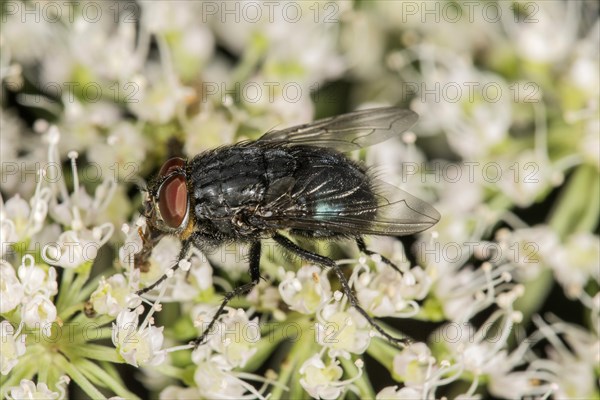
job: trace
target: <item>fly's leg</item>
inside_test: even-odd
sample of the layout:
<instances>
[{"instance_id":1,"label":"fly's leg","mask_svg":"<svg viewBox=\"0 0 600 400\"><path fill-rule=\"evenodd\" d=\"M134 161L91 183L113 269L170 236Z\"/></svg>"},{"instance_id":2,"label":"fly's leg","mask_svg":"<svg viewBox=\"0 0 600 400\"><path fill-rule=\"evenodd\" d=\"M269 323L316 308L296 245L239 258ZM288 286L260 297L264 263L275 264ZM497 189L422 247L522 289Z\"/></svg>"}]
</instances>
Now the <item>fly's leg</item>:
<instances>
[{"instance_id":1,"label":"fly's leg","mask_svg":"<svg viewBox=\"0 0 600 400\"><path fill-rule=\"evenodd\" d=\"M381 261L388 265L402 275L403 274L397 266L391 261L389 259L378 253L367 249L366 245L363 238L359 236L356 240L357 245L360 251L361 252L369 256L378 255L381 259Z\"/></svg>"},{"instance_id":2,"label":"fly's leg","mask_svg":"<svg viewBox=\"0 0 600 400\"><path fill-rule=\"evenodd\" d=\"M185 259L190 249L192 244L191 240L187 240L182 243L182 247L178 256L177 262L165 273L156 281L150 285L142 289L137 291L136 294L140 296L148 292L153 289L159 285L168 278L169 274L170 275L179 269L179 264L181 260Z\"/></svg>"},{"instance_id":3,"label":"fly's leg","mask_svg":"<svg viewBox=\"0 0 600 400\"><path fill-rule=\"evenodd\" d=\"M344 275L342 270L332 259L303 249L284 236L276 233L273 238L277 243L292 253L308 261L327 268L331 268L335 273L339 280L344 293L347 297L353 307L364 317L365 317L372 327L384 337L391 342L405 346L409 344L410 340L406 338L397 338L384 331L382 327L378 325L376 321L361 307L357 299L351 289L347 279Z\"/></svg>"},{"instance_id":4,"label":"fly's leg","mask_svg":"<svg viewBox=\"0 0 600 400\"><path fill-rule=\"evenodd\" d=\"M201 335L189 343L195 348L204 343L211 332L219 317L230 300L237 296L245 294L249 292L259 283L260 277L260 267L261 245L258 241L251 244L249 255L249 267L251 278L251 282L244 284L225 294L224 298L217 311L208 325Z\"/></svg>"}]
</instances>

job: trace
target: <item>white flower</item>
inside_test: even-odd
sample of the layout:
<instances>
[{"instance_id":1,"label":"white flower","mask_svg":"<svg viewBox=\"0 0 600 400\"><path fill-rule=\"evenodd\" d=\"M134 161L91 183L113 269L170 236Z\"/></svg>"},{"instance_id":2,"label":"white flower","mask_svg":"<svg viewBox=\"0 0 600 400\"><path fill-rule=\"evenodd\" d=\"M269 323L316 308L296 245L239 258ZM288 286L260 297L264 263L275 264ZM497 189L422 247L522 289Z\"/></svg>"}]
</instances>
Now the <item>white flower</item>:
<instances>
[{"instance_id":1,"label":"white flower","mask_svg":"<svg viewBox=\"0 0 600 400\"><path fill-rule=\"evenodd\" d=\"M512 366L507 353L507 341L515 322L519 322L522 318L520 312L512 312L512 303L505 308L495 312L477 331L469 322L462 325L454 323L443 327L434 334L443 344L456 364L459 364L464 371L471 373L476 379L481 375L498 375L509 372ZM498 328L493 337L489 337L492 328ZM512 301L517 298L513 296Z\"/></svg>"},{"instance_id":2,"label":"white flower","mask_svg":"<svg viewBox=\"0 0 600 400\"><path fill-rule=\"evenodd\" d=\"M134 264L136 254L142 250L143 246L143 242L140 233L146 231L146 223L145 218L140 217L132 224L122 224L121 230L125 235L124 244L118 249L120 266L130 271L136 267ZM142 266L137 266L138 270Z\"/></svg>"},{"instance_id":3,"label":"white flower","mask_svg":"<svg viewBox=\"0 0 600 400\"><path fill-rule=\"evenodd\" d=\"M171 4L159 2L146 2L140 3L142 13L141 20L145 28L154 33L159 33L180 32L199 23L199 16L202 11L199 4L191 3L184 1L178 1Z\"/></svg>"},{"instance_id":4,"label":"white flower","mask_svg":"<svg viewBox=\"0 0 600 400\"><path fill-rule=\"evenodd\" d=\"M46 335L48 334L52 323L57 319L57 312L56 307L51 300L41 294L35 294L32 298L24 303L21 310L21 318L28 328L42 329Z\"/></svg>"},{"instance_id":5,"label":"white flower","mask_svg":"<svg viewBox=\"0 0 600 400\"><path fill-rule=\"evenodd\" d=\"M363 365L361 360L357 360L355 363L359 370L356 376L346 380L341 380L343 374L343 370L340 366L338 360L334 358L330 359L329 363L326 365L321 358L321 354L316 354L305 361L302 365L299 370L301 376L299 381L302 386L313 398L320 399L338 399L347 390L352 383L362 375L362 369Z\"/></svg>"},{"instance_id":6,"label":"white flower","mask_svg":"<svg viewBox=\"0 0 600 400\"><path fill-rule=\"evenodd\" d=\"M209 289L213 288L213 268L207 260L205 256L199 253L189 258L189 270L174 274L170 279L169 287L165 292L164 297L165 301L189 301L195 299L200 293ZM196 248L192 251L196 252ZM180 263L180 270L182 268Z\"/></svg>"},{"instance_id":7,"label":"white flower","mask_svg":"<svg viewBox=\"0 0 600 400\"><path fill-rule=\"evenodd\" d=\"M15 61L26 64L32 63L38 61L42 56L46 54L50 46L55 43L59 36L55 24L44 18L37 20L33 18L29 20L25 19L19 17L18 13L14 13L7 18L3 23L3 51L9 51Z\"/></svg>"},{"instance_id":8,"label":"white flower","mask_svg":"<svg viewBox=\"0 0 600 400\"><path fill-rule=\"evenodd\" d=\"M443 130L450 145L455 152L467 159L479 159L487 155L494 146L506 139L512 116L510 96L505 95L509 92L509 86L501 76L475 68L469 55L460 55L436 46L420 45L413 48L422 65L420 83L421 93L411 102L411 107L423 117L422 121L419 125L421 130L432 132ZM427 94L433 90L434 96Z\"/></svg>"},{"instance_id":9,"label":"white flower","mask_svg":"<svg viewBox=\"0 0 600 400\"><path fill-rule=\"evenodd\" d=\"M172 236L166 236L160 240L153 249L149 260L150 266L149 271L141 274L141 282L143 286L154 283L159 278L177 262L181 246L181 242ZM124 247L124 249L138 251L142 248L140 239L140 247L137 247L129 245ZM130 234L139 236L136 230ZM135 244L139 239L134 239ZM129 259L132 263L133 258ZM172 285L172 282L167 283Z\"/></svg>"},{"instance_id":10,"label":"white flower","mask_svg":"<svg viewBox=\"0 0 600 400\"><path fill-rule=\"evenodd\" d=\"M493 168L488 168L487 173L487 182L489 187L499 189L513 201L517 205L523 208L529 207L543 195L548 189L561 184L564 179L562 172L548 160L546 155L541 155L539 150L528 149L521 152L516 156L512 155L504 157L498 160L489 164ZM491 171L499 171L497 174Z\"/></svg>"},{"instance_id":11,"label":"white flower","mask_svg":"<svg viewBox=\"0 0 600 400\"><path fill-rule=\"evenodd\" d=\"M413 311L418 311L418 305L410 300L422 300L427 294L431 285L431 280L422 268L416 267L402 274L387 265L382 263L378 263L376 272L367 271L359 275L355 285L359 301L363 307L374 315L379 317L388 316L406 316L408 308L408 313L416 313ZM412 305L413 310L410 309Z\"/></svg>"},{"instance_id":12,"label":"white flower","mask_svg":"<svg viewBox=\"0 0 600 400\"><path fill-rule=\"evenodd\" d=\"M185 143L185 150L186 154L197 154L203 151L231 142L235 140L235 133L238 127L238 121L229 119L221 110L209 108L200 112L187 120L185 127L186 138ZM201 136L197 133L201 131Z\"/></svg>"},{"instance_id":13,"label":"white flower","mask_svg":"<svg viewBox=\"0 0 600 400\"><path fill-rule=\"evenodd\" d=\"M90 301L95 311L100 314L106 314L115 317L128 306L127 299L132 291L125 278L122 274L117 274L108 278L102 277L99 283L99 287L94 291L90 297Z\"/></svg>"},{"instance_id":14,"label":"white flower","mask_svg":"<svg viewBox=\"0 0 600 400\"><path fill-rule=\"evenodd\" d=\"M61 233L56 243L47 245L44 250L43 257L48 263L66 268L76 268L85 263L91 263L96 257L100 248L108 241L112 234L113 230L112 224L107 223L93 229L69 230Z\"/></svg>"},{"instance_id":15,"label":"white flower","mask_svg":"<svg viewBox=\"0 0 600 400\"><path fill-rule=\"evenodd\" d=\"M21 335L21 326L17 332L15 332L13 326L7 321L5 320L0 322L0 373L3 375L7 375L18 362L18 358L24 354L26 350L25 341L26 335Z\"/></svg>"},{"instance_id":16,"label":"white flower","mask_svg":"<svg viewBox=\"0 0 600 400\"><path fill-rule=\"evenodd\" d=\"M6 257L5 254L10 254L11 250L11 246L17 242L18 238L15 229L14 222L7 217L1 204L1 197L0 199L0 257Z\"/></svg>"},{"instance_id":17,"label":"white flower","mask_svg":"<svg viewBox=\"0 0 600 400\"><path fill-rule=\"evenodd\" d=\"M214 333L210 336L209 343L212 350L219 354L212 356L212 360L226 368L244 367L247 362L258 350L257 343L260 339L261 335L257 317L251 320L249 318L243 309L229 309L226 315L220 317Z\"/></svg>"},{"instance_id":18,"label":"white flower","mask_svg":"<svg viewBox=\"0 0 600 400\"><path fill-rule=\"evenodd\" d=\"M441 305L444 315L450 320L463 323L469 319L478 312L488 307L497 301L500 293L510 289L514 285L505 285L513 279L510 272L514 268L506 264L495 266L488 262L484 262L481 267L476 269L469 264L457 271L449 269L439 271L433 286L432 292Z\"/></svg>"},{"instance_id":19,"label":"white flower","mask_svg":"<svg viewBox=\"0 0 600 400\"><path fill-rule=\"evenodd\" d=\"M496 234L503 257L517 267L515 271L517 280L527 280L535 278L541 271L541 268L553 265L561 246L558 235L549 226L543 225L533 226L535 227L517 229L510 231L505 229L499 230Z\"/></svg>"},{"instance_id":20,"label":"white flower","mask_svg":"<svg viewBox=\"0 0 600 400\"><path fill-rule=\"evenodd\" d=\"M286 315L280 308L280 303L282 299L279 290L269 282L265 281L260 281L247 296L248 301L261 312L267 311L273 313L273 317L278 321L282 321L286 319Z\"/></svg>"},{"instance_id":21,"label":"white flower","mask_svg":"<svg viewBox=\"0 0 600 400\"><path fill-rule=\"evenodd\" d=\"M329 281L326 272L316 266L303 266L296 273L289 271L286 274L285 278L279 285L279 291L284 302L286 302L291 309L304 314L312 314L325 302L331 297L331 290Z\"/></svg>"},{"instance_id":22,"label":"white flower","mask_svg":"<svg viewBox=\"0 0 600 400\"><path fill-rule=\"evenodd\" d=\"M523 11L532 13L521 17L519 23L516 17L512 17L512 12L509 8L509 4L500 2L502 14L507 16L501 19L516 48L519 55L528 60L541 63L557 63L562 61L572 50L577 39L579 14L581 10L580 2L544 2L536 3L535 12L524 5ZM559 23L562 29L555 29Z\"/></svg>"},{"instance_id":23,"label":"white flower","mask_svg":"<svg viewBox=\"0 0 600 400\"><path fill-rule=\"evenodd\" d=\"M12 228L12 235L3 236L2 240L3 244L3 248L5 247L4 242L8 243L23 239L27 237L27 226L30 213L30 208L28 203L19 195L17 194L11 198L3 205L1 210L2 214L2 225L9 224Z\"/></svg>"},{"instance_id":24,"label":"white flower","mask_svg":"<svg viewBox=\"0 0 600 400\"><path fill-rule=\"evenodd\" d=\"M538 316L534 316L533 320L539 328L537 339L547 339L550 345L546 350L548 355L547 359L540 358L531 362L530 366L536 368L539 374L546 374L546 381L554 383L553 393L556 398L592 398L598 395L597 382L597 368L600 362L600 339L597 333L589 332L579 326L561 321L554 316L550 317L557 321L549 325ZM559 336L563 336L570 347L565 346ZM591 318L597 324L598 314ZM597 313L597 310L592 310L592 313Z\"/></svg>"},{"instance_id":25,"label":"white flower","mask_svg":"<svg viewBox=\"0 0 600 400\"><path fill-rule=\"evenodd\" d=\"M46 383L41 382L36 385L33 381L22 379L19 387L13 387L9 388L10 394L7 398L12 400L13 399L58 399L60 393L51 391L48 387Z\"/></svg>"},{"instance_id":26,"label":"white flower","mask_svg":"<svg viewBox=\"0 0 600 400\"><path fill-rule=\"evenodd\" d=\"M113 174L106 171L100 171L103 176L103 180L96 188L93 197L87 194L84 186L80 185L77 164L78 153L70 149L68 155L70 159L73 178L73 191L70 195L63 179L59 179L50 183L55 194L60 193L61 202L54 198L49 209L50 216L57 222L78 232L89 226L96 241L101 245L109 239L114 229L112 224L108 222L103 223L96 227L92 227L99 215L108 207L117 188L117 184ZM47 138L50 143L48 154L48 161L54 165L61 165L58 148L59 144L66 140L60 141L61 134L56 126L51 126L48 130ZM61 169L58 173L64 173Z\"/></svg>"},{"instance_id":27,"label":"white flower","mask_svg":"<svg viewBox=\"0 0 600 400\"><path fill-rule=\"evenodd\" d=\"M26 129L25 125L14 111L0 107L0 126L2 126L2 135L0 135L0 158L2 162L0 166L0 176L2 180L2 194L8 197L13 196L17 193L24 197L29 197L35 190L39 179L33 179L25 175L33 174L42 166L39 161L45 159L46 149L34 140L20 140L31 133ZM0 88L3 95L5 87L11 84L6 80L15 80L14 84L20 85L22 80L22 66L17 63L5 68L4 64L0 66L0 76L4 81ZM0 64L3 64L5 53L5 46L1 46ZM5 29L2 33L3 42L6 43ZM6 70L12 77L4 76Z\"/></svg>"},{"instance_id":28,"label":"white flower","mask_svg":"<svg viewBox=\"0 0 600 400\"><path fill-rule=\"evenodd\" d=\"M87 153L88 159L92 162L102 175L109 174L112 178L120 180L131 180L140 173L140 166L145 158L148 145L144 138L140 129L131 122L123 121L112 127L110 135L105 142L101 142L91 148Z\"/></svg>"},{"instance_id":29,"label":"white flower","mask_svg":"<svg viewBox=\"0 0 600 400\"><path fill-rule=\"evenodd\" d=\"M217 363L210 361L205 361L198 364L194 376L194 380L202 397L207 398L231 398L229 399L241 398L251 385L247 384L228 371L221 368Z\"/></svg>"},{"instance_id":30,"label":"white flower","mask_svg":"<svg viewBox=\"0 0 600 400\"><path fill-rule=\"evenodd\" d=\"M376 394L376 400L414 400L422 398L422 391L411 387L404 387L399 389L397 386L390 386L386 387Z\"/></svg>"},{"instance_id":31,"label":"white flower","mask_svg":"<svg viewBox=\"0 0 600 400\"><path fill-rule=\"evenodd\" d=\"M146 223L144 219L140 217L133 226L125 224L122 229L127 234L124 245L119 249L119 258L121 263L129 272L128 277L130 281L129 286L138 289L152 284L165 274L169 276L167 280L145 296L149 298L156 297L157 293L164 288L162 298L166 301L188 301L193 299L202 291L212 287L212 268L203 255L194 249L195 255L188 260L179 260L179 255L181 243L176 237L168 235L164 237L156 244L147 260L148 264L144 268L144 272L140 272L140 266L134 266L135 254L143 249L143 243L137 229L146 230ZM181 262L178 273L173 274L171 270L178 260ZM184 270L184 264L190 269Z\"/></svg>"},{"instance_id":32,"label":"white flower","mask_svg":"<svg viewBox=\"0 0 600 400\"><path fill-rule=\"evenodd\" d=\"M198 389L194 387L185 388L178 386L167 386L164 390L160 391L159 400L195 400L199 398L200 394Z\"/></svg>"},{"instance_id":33,"label":"white flower","mask_svg":"<svg viewBox=\"0 0 600 400\"><path fill-rule=\"evenodd\" d=\"M572 62L568 72L568 77L577 88L585 92L596 106L599 104L596 100L600 91L600 76L596 73L600 63L600 58L595 50L600 44L600 25L596 23L589 29L586 37L578 40L574 47ZM593 119L598 119L598 115L596 111L595 115L589 116ZM598 154L597 148L596 146L596 154Z\"/></svg>"},{"instance_id":34,"label":"white flower","mask_svg":"<svg viewBox=\"0 0 600 400\"><path fill-rule=\"evenodd\" d=\"M371 326L364 316L362 316L354 307L342 310L343 304L337 301L325 306L317 312L317 342L321 345L328 348L330 356L339 356L349 357L349 353L362 354L369 346L371 339Z\"/></svg>"},{"instance_id":35,"label":"white flower","mask_svg":"<svg viewBox=\"0 0 600 400\"><path fill-rule=\"evenodd\" d=\"M22 241L30 238L42 229L44 221L48 212L48 204L50 197L50 191L46 188L41 188L42 176L38 174L37 177L39 180L34 196L30 199L30 204L19 196L18 194L7 201L3 206L0 201L0 213L2 220L3 230L7 230L8 236L2 238L2 246L5 247L4 242L10 243L12 241ZM12 229L3 226L6 224L12 226Z\"/></svg>"},{"instance_id":36,"label":"white flower","mask_svg":"<svg viewBox=\"0 0 600 400\"><path fill-rule=\"evenodd\" d=\"M141 57L146 49L142 48L136 53L136 41L142 44L148 45L147 40L136 39L136 33L135 24L123 19L122 14L120 21L114 21L110 18L105 18L95 23L86 23L81 20L71 26L71 33L68 37L68 47L61 59L68 59L69 55L73 55L73 62L80 68L86 68L86 72L98 79L120 82L124 91L127 80L139 69L143 61ZM117 102L120 98L113 92L113 101ZM148 35L142 29L139 35ZM108 7L104 10L107 14L111 12ZM113 85L112 90L116 92Z\"/></svg>"},{"instance_id":37,"label":"white flower","mask_svg":"<svg viewBox=\"0 0 600 400\"><path fill-rule=\"evenodd\" d=\"M571 298L577 298L584 295L584 289L587 283L592 279L596 282L600 282L600 271L598 267L598 261L600 258L600 241L599 237L590 233L581 232L570 236L567 240L564 246L554 249L554 257L549 259L549 263L553 269L557 280L565 290L566 294Z\"/></svg>"},{"instance_id":38,"label":"white flower","mask_svg":"<svg viewBox=\"0 0 600 400\"><path fill-rule=\"evenodd\" d=\"M252 21L242 18L236 24L220 22L219 14L211 16L210 22L214 28L215 36L231 51L238 54L251 50L257 51L254 47L260 46L260 51L266 52L264 70L269 72L268 81L279 81L290 75L308 89L310 83L318 83L328 79L332 80L341 75L346 67L344 59L337 48L338 30L336 24L322 23L315 23L309 3L297 2L299 19L293 23L286 21L286 14L281 5L277 5L272 15L264 8L262 12L262 18L257 21Z\"/></svg>"},{"instance_id":39,"label":"white flower","mask_svg":"<svg viewBox=\"0 0 600 400\"><path fill-rule=\"evenodd\" d=\"M24 291L25 295L31 297L38 293L46 297L50 297L58 292L57 278L56 271L53 267L49 267L47 273L43 268L39 267L34 264L34 258L30 255L25 255L18 270L18 275Z\"/></svg>"},{"instance_id":40,"label":"white flower","mask_svg":"<svg viewBox=\"0 0 600 400\"><path fill-rule=\"evenodd\" d=\"M425 343L414 343L407 347L394 357L393 362L393 372L408 386L416 386L424 384L431 374L432 369L434 370L435 359L431 356L431 352Z\"/></svg>"},{"instance_id":41,"label":"white flower","mask_svg":"<svg viewBox=\"0 0 600 400\"><path fill-rule=\"evenodd\" d=\"M552 390L554 385L549 384L543 381L541 376L530 371L526 370L507 373L496 376L491 379L487 387L490 393L495 397L510 399L522 398L526 396L541 396ZM547 374L545 378L551 378ZM566 397L557 397L561 399Z\"/></svg>"},{"instance_id":42,"label":"white flower","mask_svg":"<svg viewBox=\"0 0 600 400\"><path fill-rule=\"evenodd\" d=\"M24 289L21 283L17 277L14 268L6 260L0 260L0 314L5 314L15 309L22 301L24 294Z\"/></svg>"},{"instance_id":43,"label":"white flower","mask_svg":"<svg viewBox=\"0 0 600 400\"><path fill-rule=\"evenodd\" d=\"M182 85L173 83L163 75L159 67L155 65L147 72L146 76L138 76L135 83L137 90L128 105L131 112L135 114L138 119L148 122L162 124L167 123L176 116L177 109L186 106L186 101L194 96L193 90Z\"/></svg>"},{"instance_id":44,"label":"white flower","mask_svg":"<svg viewBox=\"0 0 600 400\"><path fill-rule=\"evenodd\" d=\"M69 377L63 374L59 379L56 385L58 391L54 392L49 389L46 383L42 382L38 382L37 385L31 380L23 379L20 382L20 386L16 386L8 388L9 393L6 396L8 400L35 400L33 399L46 400L55 399L64 400L66 396L66 387L70 381Z\"/></svg>"},{"instance_id":45,"label":"white flower","mask_svg":"<svg viewBox=\"0 0 600 400\"><path fill-rule=\"evenodd\" d=\"M318 354L304 362L299 371L301 375L300 382L305 390L314 398L323 399L334 399L339 398L344 388L332 385L337 382L343 377L343 370L339 365L337 360L333 360L326 366Z\"/></svg>"},{"instance_id":46,"label":"white flower","mask_svg":"<svg viewBox=\"0 0 600 400\"><path fill-rule=\"evenodd\" d=\"M70 94L64 93L61 100L64 106L64 111L60 114L61 118L58 124L60 128L62 139L55 144L60 147L58 155L64 155L71 151L84 151L94 146L99 142L104 129L108 129L120 119L121 111L116 104L103 101L89 102L82 102L76 97L69 98ZM59 166L61 161L57 158L49 161L57 162ZM100 88L103 90L111 90L107 88Z\"/></svg>"},{"instance_id":47,"label":"white flower","mask_svg":"<svg viewBox=\"0 0 600 400\"><path fill-rule=\"evenodd\" d=\"M127 363L134 366L143 365L155 366L163 363L166 357L166 351L161 349L164 338L163 333L163 327L158 328L147 323L147 319L138 329L138 314L133 311L123 310L118 315L115 323L113 323L112 340L119 353Z\"/></svg>"}]
</instances>

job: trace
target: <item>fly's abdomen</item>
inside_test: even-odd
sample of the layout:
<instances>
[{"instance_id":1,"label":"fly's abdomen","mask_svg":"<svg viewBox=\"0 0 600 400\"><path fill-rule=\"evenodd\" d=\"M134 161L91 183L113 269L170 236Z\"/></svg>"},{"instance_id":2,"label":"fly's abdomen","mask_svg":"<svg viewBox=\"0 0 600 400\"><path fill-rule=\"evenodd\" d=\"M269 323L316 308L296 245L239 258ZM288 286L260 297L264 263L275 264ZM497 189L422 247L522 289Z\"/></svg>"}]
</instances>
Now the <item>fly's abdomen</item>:
<instances>
[{"instance_id":1,"label":"fly's abdomen","mask_svg":"<svg viewBox=\"0 0 600 400\"><path fill-rule=\"evenodd\" d=\"M296 150L297 169L294 174L295 184L291 196L293 203L292 207L296 207L298 211L288 210L287 214L292 220L293 232L307 236L314 236L325 237L343 233L348 234L349 208L352 216L361 215L354 222L357 228L368 225L370 216L375 216L377 212L377 202L370 179L365 169L339 153L318 148L301 147Z\"/></svg>"}]
</instances>

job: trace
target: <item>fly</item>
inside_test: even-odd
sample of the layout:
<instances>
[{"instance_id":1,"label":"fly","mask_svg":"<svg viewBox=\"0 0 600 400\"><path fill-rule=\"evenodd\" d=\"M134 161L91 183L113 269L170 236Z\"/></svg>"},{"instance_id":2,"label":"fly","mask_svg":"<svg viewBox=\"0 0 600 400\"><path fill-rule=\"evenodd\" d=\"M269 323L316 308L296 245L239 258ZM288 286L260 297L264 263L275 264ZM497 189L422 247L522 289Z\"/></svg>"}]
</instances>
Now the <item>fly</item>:
<instances>
[{"instance_id":1,"label":"fly","mask_svg":"<svg viewBox=\"0 0 600 400\"><path fill-rule=\"evenodd\" d=\"M334 271L350 304L360 312L380 334L392 342L405 343L405 339L396 338L384 331L360 305L341 269L332 259L304 249L285 236L332 240L347 238L355 240L361 252L370 255L376 254L367 249L362 235L402 236L424 231L438 222L440 215L433 207L400 189L372 177L364 166L347 158L343 153L363 148L395 137L413 126L419 117L415 112L395 108L376 108L349 113L282 130L269 131L256 141L247 141L201 153L191 159L171 158L163 165L154 181L150 184L144 212L147 220L147 229L141 233L144 245L135 260L138 267L144 267L153 246L163 235L174 235L183 242L178 261L186 259L192 246L204 252L229 243L249 243L249 270L251 281L226 294L217 312L203 334L192 342L196 346L203 343L227 304L233 297L247 293L260 281L261 240L270 238L288 251L307 261ZM166 274L151 285L137 292L141 296L168 278ZM401 273L392 262L382 256L383 261ZM170 268L174 271L180 266L178 262Z\"/></svg>"}]
</instances>

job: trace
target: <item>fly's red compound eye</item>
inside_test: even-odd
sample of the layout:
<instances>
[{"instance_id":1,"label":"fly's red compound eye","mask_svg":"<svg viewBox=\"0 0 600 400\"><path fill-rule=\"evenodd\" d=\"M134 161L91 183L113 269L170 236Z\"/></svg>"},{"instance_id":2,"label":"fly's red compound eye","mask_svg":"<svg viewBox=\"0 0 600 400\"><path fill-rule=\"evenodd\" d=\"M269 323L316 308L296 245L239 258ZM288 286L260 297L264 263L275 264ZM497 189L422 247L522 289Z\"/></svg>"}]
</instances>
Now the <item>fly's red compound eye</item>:
<instances>
[{"instance_id":1,"label":"fly's red compound eye","mask_svg":"<svg viewBox=\"0 0 600 400\"><path fill-rule=\"evenodd\" d=\"M165 162L161 168L159 172L159 176L165 176L169 174L171 172L178 168L183 168L185 165L185 160L181 158L175 157L174 157Z\"/></svg>"},{"instance_id":2,"label":"fly's red compound eye","mask_svg":"<svg viewBox=\"0 0 600 400\"><path fill-rule=\"evenodd\" d=\"M161 186L159 190L159 198L158 205L161 216L163 220L170 228L177 229L182 225L187 212L187 207L188 200L187 187L184 175L178 174L167 179ZM169 163L167 162L163 168Z\"/></svg>"}]
</instances>

